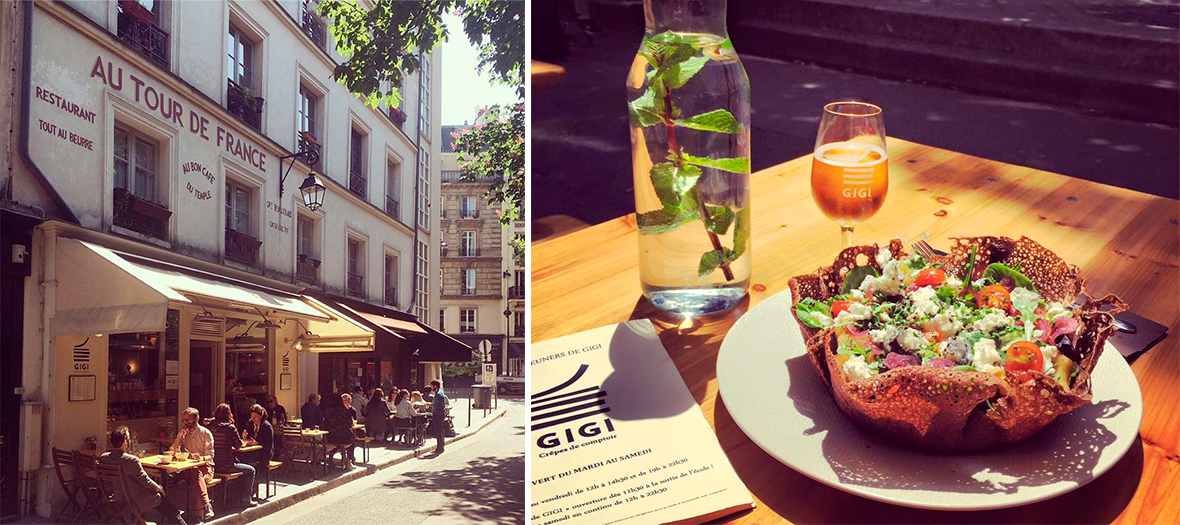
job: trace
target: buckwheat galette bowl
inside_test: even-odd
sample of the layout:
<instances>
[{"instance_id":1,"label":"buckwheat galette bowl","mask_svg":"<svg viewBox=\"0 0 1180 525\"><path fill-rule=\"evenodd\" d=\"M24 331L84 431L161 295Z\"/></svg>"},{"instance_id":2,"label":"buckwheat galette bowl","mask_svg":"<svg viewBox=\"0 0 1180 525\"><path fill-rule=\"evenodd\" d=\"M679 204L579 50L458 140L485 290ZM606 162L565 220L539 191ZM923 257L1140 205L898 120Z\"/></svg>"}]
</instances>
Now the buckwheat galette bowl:
<instances>
[{"instance_id":1,"label":"buckwheat galette bowl","mask_svg":"<svg viewBox=\"0 0 1180 525\"><path fill-rule=\"evenodd\" d=\"M951 254L928 259L907 252L899 239L886 246L856 246L843 250L832 265L791 279L792 312L804 336L811 359L844 414L898 444L921 450L952 453L983 450L1024 440L1062 415L1090 402L1090 375L1114 327L1113 315L1127 306L1113 294L1095 301L1084 294L1084 283L1079 270L1030 238L973 237L953 239ZM1074 308L1074 299L1081 294L1086 300Z\"/></svg>"}]
</instances>

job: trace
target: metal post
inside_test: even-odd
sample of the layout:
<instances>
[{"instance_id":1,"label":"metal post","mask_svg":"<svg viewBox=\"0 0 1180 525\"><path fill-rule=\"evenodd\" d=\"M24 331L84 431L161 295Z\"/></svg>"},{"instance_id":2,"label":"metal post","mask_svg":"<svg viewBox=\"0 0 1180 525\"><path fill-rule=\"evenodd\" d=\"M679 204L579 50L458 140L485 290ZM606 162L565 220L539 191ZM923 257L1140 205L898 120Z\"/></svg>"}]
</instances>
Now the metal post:
<instances>
[{"instance_id":1,"label":"metal post","mask_svg":"<svg viewBox=\"0 0 1180 525\"><path fill-rule=\"evenodd\" d=\"M471 410L473 402L474 394L474 387L469 395L468 412L468 423L467 427L469 428L471 425Z\"/></svg>"}]
</instances>

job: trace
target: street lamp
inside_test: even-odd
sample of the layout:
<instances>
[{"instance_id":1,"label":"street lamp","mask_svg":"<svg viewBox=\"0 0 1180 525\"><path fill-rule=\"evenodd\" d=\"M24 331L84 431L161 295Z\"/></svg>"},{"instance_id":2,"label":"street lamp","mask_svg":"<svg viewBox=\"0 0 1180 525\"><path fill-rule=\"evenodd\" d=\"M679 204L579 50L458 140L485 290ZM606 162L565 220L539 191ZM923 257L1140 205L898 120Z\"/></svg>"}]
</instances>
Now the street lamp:
<instances>
[{"instance_id":1,"label":"street lamp","mask_svg":"<svg viewBox=\"0 0 1180 525\"><path fill-rule=\"evenodd\" d=\"M282 200L285 190L285 181L295 163L293 159L298 158L303 160L310 166L317 164L320 159L318 147L310 147L280 158L280 167L279 206L282 207ZM327 187L320 181L315 172L311 171L300 187L304 205L313 211L318 209L322 206ZM284 168L283 162L291 158L291 163Z\"/></svg>"}]
</instances>

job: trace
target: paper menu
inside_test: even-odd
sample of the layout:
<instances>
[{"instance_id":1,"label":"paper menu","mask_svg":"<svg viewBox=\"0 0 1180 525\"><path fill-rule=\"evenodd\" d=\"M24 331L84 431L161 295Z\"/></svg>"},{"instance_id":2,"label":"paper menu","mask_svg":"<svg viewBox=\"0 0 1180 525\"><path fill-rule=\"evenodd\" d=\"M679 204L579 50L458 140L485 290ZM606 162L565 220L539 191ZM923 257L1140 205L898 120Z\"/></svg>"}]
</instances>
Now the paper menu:
<instances>
[{"instance_id":1,"label":"paper menu","mask_svg":"<svg viewBox=\"0 0 1180 525\"><path fill-rule=\"evenodd\" d=\"M603 327L532 345L529 372L532 378L531 413L531 524L536 525L575 524L642 524L708 520L753 507L752 497L735 473L704 416L660 342L652 323L646 319Z\"/></svg>"}]
</instances>

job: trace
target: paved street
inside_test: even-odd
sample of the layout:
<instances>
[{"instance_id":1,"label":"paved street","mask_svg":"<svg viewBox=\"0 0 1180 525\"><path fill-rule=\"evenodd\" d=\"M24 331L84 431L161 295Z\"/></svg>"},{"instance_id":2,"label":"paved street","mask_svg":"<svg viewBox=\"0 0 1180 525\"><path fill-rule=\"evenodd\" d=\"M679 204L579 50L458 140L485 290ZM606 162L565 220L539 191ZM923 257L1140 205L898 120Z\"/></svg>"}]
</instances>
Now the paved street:
<instances>
[{"instance_id":1,"label":"paved street","mask_svg":"<svg viewBox=\"0 0 1180 525\"><path fill-rule=\"evenodd\" d=\"M525 413L522 397L500 398L508 412L474 437L448 445L446 452L438 457L427 456L407 461L334 489L254 522L259 524L274 525L290 523L304 525L348 523L355 525L368 523L423 524L433 525L454 523L511 524L524 523Z\"/></svg>"}]
</instances>

